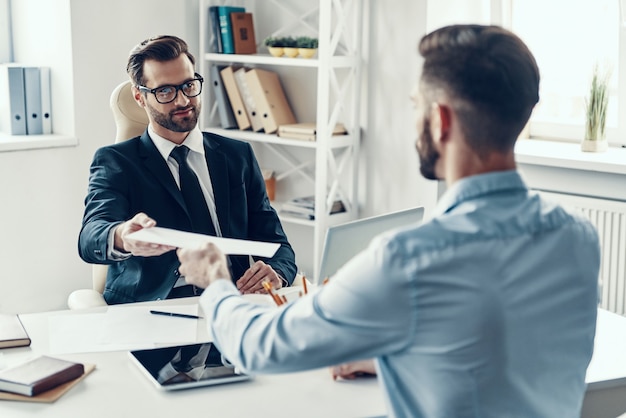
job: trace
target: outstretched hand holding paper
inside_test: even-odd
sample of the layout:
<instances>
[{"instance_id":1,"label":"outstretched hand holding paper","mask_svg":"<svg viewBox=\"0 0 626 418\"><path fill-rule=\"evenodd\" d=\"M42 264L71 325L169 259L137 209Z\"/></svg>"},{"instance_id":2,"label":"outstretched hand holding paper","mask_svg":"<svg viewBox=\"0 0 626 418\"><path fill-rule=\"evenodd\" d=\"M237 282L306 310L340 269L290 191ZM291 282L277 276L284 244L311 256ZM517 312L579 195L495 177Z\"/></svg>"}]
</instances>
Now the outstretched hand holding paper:
<instances>
[{"instance_id":1,"label":"outstretched hand holding paper","mask_svg":"<svg viewBox=\"0 0 626 418\"><path fill-rule=\"evenodd\" d=\"M128 235L127 238L151 243L174 246L180 248L196 248L205 242L213 242L224 254L231 255L251 255L269 258L273 256L280 246L280 244L218 237L160 227L152 227L139 230Z\"/></svg>"}]
</instances>

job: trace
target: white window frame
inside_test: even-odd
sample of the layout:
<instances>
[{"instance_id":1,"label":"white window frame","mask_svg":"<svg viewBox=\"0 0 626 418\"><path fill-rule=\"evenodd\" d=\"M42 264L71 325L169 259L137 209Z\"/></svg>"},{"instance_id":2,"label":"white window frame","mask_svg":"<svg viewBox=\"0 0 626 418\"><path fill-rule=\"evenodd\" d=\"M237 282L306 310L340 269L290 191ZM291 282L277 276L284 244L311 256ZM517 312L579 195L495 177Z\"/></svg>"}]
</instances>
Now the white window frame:
<instances>
[{"instance_id":1,"label":"white window frame","mask_svg":"<svg viewBox=\"0 0 626 418\"><path fill-rule=\"evenodd\" d=\"M626 19L626 0L618 0L622 17L619 31L618 82L618 91L617 91L618 103L617 127L607 127L606 135L610 145L615 146L621 146L626 144ZM542 122L534 122L531 116L529 127L530 138L537 138L557 140L571 142L580 142L584 134L584 125L577 126L563 124ZM492 22L510 29L512 26L512 5L514 0L491 0L491 6Z\"/></svg>"}]
</instances>

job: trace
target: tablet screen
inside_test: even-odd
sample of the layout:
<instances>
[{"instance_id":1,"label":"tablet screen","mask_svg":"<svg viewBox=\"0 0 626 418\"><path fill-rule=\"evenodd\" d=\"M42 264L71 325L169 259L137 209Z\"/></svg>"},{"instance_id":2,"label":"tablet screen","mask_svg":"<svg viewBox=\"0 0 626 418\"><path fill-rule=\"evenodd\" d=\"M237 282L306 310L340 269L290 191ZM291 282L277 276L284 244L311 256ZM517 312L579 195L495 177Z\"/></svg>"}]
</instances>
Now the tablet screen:
<instances>
[{"instance_id":1,"label":"tablet screen","mask_svg":"<svg viewBox=\"0 0 626 418\"><path fill-rule=\"evenodd\" d=\"M131 358L158 387L167 390L171 390L225 383L250 379L250 376L240 373L224 359L218 349L211 343L204 343L179 346L130 351Z\"/></svg>"}]
</instances>

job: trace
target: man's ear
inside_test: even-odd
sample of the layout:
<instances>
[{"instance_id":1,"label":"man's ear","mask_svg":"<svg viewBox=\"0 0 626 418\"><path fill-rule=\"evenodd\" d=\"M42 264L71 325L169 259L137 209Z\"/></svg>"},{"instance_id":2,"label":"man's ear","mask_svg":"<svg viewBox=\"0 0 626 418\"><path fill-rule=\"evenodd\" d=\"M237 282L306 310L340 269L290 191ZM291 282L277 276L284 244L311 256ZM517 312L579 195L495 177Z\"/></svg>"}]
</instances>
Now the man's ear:
<instances>
[{"instance_id":1,"label":"man's ear","mask_svg":"<svg viewBox=\"0 0 626 418\"><path fill-rule=\"evenodd\" d=\"M442 142L447 140L449 136L451 120L451 109L447 105L439 103L434 103L431 105L430 116L430 128L433 141L436 143Z\"/></svg>"},{"instance_id":2,"label":"man's ear","mask_svg":"<svg viewBox=\"0 0 626 418\"><path fill-rule=\"evenodd\" d=\"M136 86L132 86L131 88L132 90L133 96L136 102L140 107L145 108L144 96Z\"/></svg>"}]
</instances>

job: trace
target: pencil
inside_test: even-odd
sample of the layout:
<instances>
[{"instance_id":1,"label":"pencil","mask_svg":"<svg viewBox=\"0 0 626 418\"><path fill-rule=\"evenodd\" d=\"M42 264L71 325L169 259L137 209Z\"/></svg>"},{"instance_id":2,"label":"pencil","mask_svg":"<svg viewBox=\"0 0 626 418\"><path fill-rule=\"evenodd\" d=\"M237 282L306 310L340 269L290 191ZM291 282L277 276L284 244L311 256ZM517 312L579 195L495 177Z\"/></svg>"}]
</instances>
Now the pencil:
<instances>
[{"instance_id":1,"label":"pencil","mask_svg":"<svg viewBox=\"0 0 626 418\"><path fill-rule=\"evenodd\" d=\"M305 295L308 293L307 288L307 283L306 276L303 275L302 278L303 287L303 291Z\"/></svg>"},{"instance_id":2,"label":"pencil","mask_svg":"<svg viewBox=\"0 0 626 418\"><path fill-rule=\"evenodd\" d=\"M329 277L325 277L322 283L324 285L326 285L328 283L329 279Z\"/></svg>"},{"instance_id":3,"label":"pencil","mask_svg":"<svg viewBox=\"0 0 626 418\"><path fill-rule=\"evenodd\" d=\"M283 303L277 295L273 293L272 287L270 283L266 281L265 281L261 283L265 289L272 298L277 305L279 306Z\"/></svg>"}]
</instances>

